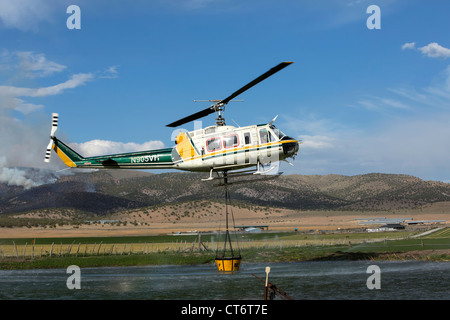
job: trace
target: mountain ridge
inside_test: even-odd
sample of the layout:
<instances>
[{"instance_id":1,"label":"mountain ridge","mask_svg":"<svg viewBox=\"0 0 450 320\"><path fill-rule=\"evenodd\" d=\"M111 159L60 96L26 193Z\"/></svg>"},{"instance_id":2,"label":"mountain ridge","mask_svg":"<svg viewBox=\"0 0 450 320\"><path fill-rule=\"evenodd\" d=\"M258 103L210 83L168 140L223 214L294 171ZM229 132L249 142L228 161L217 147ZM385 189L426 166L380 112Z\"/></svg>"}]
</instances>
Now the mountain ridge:
<instances>
[{"instance_id":1,"label":"mountain ridge","mask_svg":"<svg viewBox=\"0 0 450 320\"><path fill-rule=\"evenodd\" d=\"M101 216L131 209L136 209L150 206L197 200L210 200L221 201L224 196L222 187L212 187L218 182L205 182L200 180L205 177L205 173L195 173L173 172L156 174L147 172L127 170L100 170L95 172L63 175L53 179L46 179L47 183L30 188L26 188L0 183L0 214L17 213L54 208L72 209L90 215ZM411 209L442 201L450 201L450 184L434 181L425 181L413 176L401 174L370 173L352 176L334 174L324 175L283 175L275 179L233 185L229 187L231 199L259 205L302 210L380 210Z\"/></svg>"}]
</instances>

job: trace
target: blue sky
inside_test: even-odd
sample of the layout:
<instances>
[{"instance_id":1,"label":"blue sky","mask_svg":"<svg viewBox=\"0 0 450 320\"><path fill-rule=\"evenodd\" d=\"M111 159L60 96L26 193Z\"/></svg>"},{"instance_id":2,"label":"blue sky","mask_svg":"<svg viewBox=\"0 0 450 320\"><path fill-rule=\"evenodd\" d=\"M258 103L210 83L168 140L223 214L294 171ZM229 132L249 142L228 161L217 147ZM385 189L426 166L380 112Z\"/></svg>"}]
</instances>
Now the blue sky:
<instances>
[{"instance_id":1,"label":"blue sky","mask_svg":"<svg viewBox=\"0 0 450 320\"><path fill-rule=\"evenodd\" d=\"M0 156L4 165L43 166L44 150L47 144L52 111L60 114L59 137L75 145L83 155L140 150L172 146L172 130L164 125L209 106L204 103L193 103L194 99L222 99L283 60L295 63L240 96L245 102L229 103L225 115L228 125L235 122L242 126L269 121L278 114L276 125L286 133L302 140L299 156L294 161L294 167L282 164L282 170L288 173L353 175L374 172L410 174L426 180L450 181L450 23L448 17L450 1L387 0L383 1L203 0L107 1L5 0L0 3ZM71 16L65 11L72 3L81 9L81 29L68 30L66 20ZM368 29L366 23L371 14L365 11L373 3L381 9L381 29ZM214 124L214 115L203 119L203 126ZM54 156L51 165L58 168L61 164ZM195 125L191 123L183 126L190 131Z\"/></svg>"}]
</instances>

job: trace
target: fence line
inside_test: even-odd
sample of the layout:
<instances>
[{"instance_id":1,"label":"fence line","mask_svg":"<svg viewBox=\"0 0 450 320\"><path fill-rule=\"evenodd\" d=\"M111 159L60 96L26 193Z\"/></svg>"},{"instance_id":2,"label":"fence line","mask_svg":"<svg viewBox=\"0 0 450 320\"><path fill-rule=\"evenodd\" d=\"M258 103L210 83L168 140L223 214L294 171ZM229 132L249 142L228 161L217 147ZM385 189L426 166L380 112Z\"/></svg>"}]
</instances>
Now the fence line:
<instances>
[{"instance_id":1,"label":"fence line","mask_svg":"<svg viewBox=\"0 0 450 320\"><path fill-rule=\"evenodd\" d=\"M198 240L189 243L185 240L177 241L164 243L112 243L106 244L102 242L92 244L85 244L72 242L71 244L56 243L37 245L33 242L32 244L17 245L13 240L11 245L0 245L0 250L1 258L9 258L13 257L20 258L31 258L47 256L51 257L72 256L116 255L147 254L165 252L176 252L180 253L191 252L198 252L207 250L217 251L224 243L215 241L211 243ZM383 243L383 239L378 239L378 241L371 241L364 239L323 239L281 240L276 239L260 241L254 240L233 242L233 246L242 250L249 249L277 249L282 250L286 248L314 246L319 247L326 247L336 245L346 245L349 247L356 245L363 246L374 242ZM420 245L425 247L424 240L417 244L411 244L414 246ZM385 244L388 239L384 239Z\"/></svg>"}]
</instances>

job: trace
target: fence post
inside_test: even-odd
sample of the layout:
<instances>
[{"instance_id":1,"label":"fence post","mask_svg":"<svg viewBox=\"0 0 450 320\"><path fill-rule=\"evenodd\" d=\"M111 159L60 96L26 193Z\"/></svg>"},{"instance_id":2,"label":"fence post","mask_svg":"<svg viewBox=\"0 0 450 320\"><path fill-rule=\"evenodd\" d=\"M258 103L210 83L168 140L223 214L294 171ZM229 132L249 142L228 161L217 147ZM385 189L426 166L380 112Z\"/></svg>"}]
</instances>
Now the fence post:
<instances>
[{"instance_id":1,"label":"fence post","mask_svg":"<svg viewBox=\"0 0 450 320\"><path fill-rule=\"evenodd\" d=\"M102 241L101 241L98 248L97 253L97 257L99 254L100 248L102 244Z\"/></svg>"},{"instance_id":2,"label":"fence post","mask_svg":"<svg viewBox=\"0 0 450 320\"><path fill-rule=\"evenodd\" d=\"M67 254L69 257L74 241L75 241L75 239L69 247Z\"/></svg>"},{"instance_id":3,"label":"fence post","mask_svg":"<svg viewBox=\"0 0 450 320\"><path fill-rule=\"evenodd\" d=\"M16 245L14 241L13 242L16 255L17 258L18 256L18 254Z\"/></svg>"},{"instance_id":4,"label":"fence post","mask_svg":"<svg viewBox=\"0 0 450 320\"><path fill-rule=\"evenodd\" d=\"M23 252L23 258L25 258L27 243L26 241Z\"/></svg>"}]
</instances>

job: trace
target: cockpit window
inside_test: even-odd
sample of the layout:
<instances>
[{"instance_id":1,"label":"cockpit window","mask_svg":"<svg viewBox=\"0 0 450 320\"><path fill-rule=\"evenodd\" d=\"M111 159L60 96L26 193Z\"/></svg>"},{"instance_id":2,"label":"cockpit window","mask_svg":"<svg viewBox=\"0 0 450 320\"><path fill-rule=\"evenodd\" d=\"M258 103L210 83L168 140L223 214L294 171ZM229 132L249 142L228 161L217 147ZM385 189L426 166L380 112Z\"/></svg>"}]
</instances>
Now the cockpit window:
<instances>
[{"instance_id":1,"label":"cockpit window","mask_svg":"<svg viewBox=\"0 0 450 320\"><path fill-rule=\"evenodd\" d=\"M270 143L268 142L274 141L274 140L270 132L265 128L259 130L261 144Z\"/></svg>"},{"instance_id":2,"label":"cockpit window","mask_svg":"<svg viewBox=\"0 0 450 320\"><path fill-rule=\"evenodd\" d=\"M274 126L275 125L270 125L270 127L273 131L274 133L278 138L280 140L284 137L286 136L282 131Z\"/></svg>"}]
</instances>

